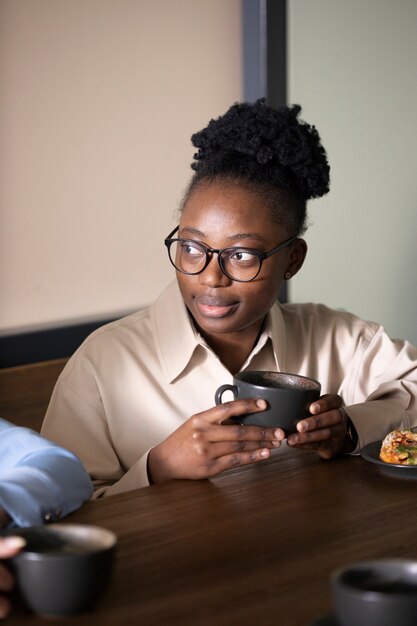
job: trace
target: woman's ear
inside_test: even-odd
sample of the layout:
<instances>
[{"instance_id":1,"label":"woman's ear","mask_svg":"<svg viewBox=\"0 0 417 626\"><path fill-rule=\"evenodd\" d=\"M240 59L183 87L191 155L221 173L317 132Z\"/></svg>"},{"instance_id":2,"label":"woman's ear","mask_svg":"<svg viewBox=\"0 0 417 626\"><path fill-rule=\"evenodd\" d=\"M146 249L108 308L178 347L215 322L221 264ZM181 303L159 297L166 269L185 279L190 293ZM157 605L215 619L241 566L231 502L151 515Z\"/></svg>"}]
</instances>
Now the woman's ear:
<instances>
[{"instance_id":1,"label":"woman's ear","mask_svg":"<svg viewBox=\"0 0 417 626\"><path fill-rule=\"evenodd\" d=\"M291 247L286 270L284 276L285 279L287 280L291 278L299 271L303 264L306 257L308 247L306 242L303 238L298 238Z\"/></svg>"}]
</instances>

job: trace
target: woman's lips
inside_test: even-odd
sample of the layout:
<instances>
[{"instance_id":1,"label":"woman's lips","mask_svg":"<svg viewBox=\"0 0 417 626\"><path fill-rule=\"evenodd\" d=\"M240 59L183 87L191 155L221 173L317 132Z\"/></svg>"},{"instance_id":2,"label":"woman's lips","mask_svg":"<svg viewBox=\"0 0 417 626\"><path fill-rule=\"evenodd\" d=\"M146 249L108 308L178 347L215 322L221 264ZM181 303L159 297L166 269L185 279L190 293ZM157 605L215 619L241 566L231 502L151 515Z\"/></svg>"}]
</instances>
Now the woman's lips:
<instances>
[{"instance_id":1,"label":"woman's lips","mask_svg":"<svg viewBox=\"0 0 417 626\"><path fill-rule=\"evenodd\" d=\"M227 315L236 308L237 304L236 302L231 302L225 299L217 297L216 298L212 298L205 296L195 298L196 305L199 311L203 316L207 317L218 318L223 317Z\"/></svg>"}]
</instances>

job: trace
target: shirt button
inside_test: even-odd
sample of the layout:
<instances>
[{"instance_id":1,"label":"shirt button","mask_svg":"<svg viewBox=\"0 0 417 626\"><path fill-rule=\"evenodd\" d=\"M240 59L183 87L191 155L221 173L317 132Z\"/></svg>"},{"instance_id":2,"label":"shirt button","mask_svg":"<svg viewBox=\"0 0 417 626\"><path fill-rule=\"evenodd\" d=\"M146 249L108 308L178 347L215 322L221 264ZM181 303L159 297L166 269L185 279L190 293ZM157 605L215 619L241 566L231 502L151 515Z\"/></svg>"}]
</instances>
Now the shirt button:
<instances>
[{"instance_id":1,"label":"shirt button","mask_svg":"<svg viewBox=\"0 0 417 626\"><path fill-rule=\"evenodd\" d=\"M45 514L43 519L45 523L52 522L59 520L62 514L62 509L58 509L54 511L50 511Z\"/></svg>"}]
</instances>

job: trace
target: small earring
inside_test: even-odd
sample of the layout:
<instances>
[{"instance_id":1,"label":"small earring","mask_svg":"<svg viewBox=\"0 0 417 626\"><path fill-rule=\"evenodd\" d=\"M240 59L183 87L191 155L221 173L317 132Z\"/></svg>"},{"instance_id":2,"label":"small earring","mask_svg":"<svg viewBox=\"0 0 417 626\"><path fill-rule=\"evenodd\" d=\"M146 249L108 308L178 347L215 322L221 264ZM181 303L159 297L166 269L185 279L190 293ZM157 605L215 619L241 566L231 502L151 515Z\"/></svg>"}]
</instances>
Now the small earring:
<instances>
[{"instance_id":1,"label":"small earring","mask_svg":"<svg viewBox=\"0 0 417 626\"><path fill-rule=\"evenodd\" d=\"M285 279L288 280L291 278L291 274L288 270L285 274Z\"/></svg>"}]
</instances>

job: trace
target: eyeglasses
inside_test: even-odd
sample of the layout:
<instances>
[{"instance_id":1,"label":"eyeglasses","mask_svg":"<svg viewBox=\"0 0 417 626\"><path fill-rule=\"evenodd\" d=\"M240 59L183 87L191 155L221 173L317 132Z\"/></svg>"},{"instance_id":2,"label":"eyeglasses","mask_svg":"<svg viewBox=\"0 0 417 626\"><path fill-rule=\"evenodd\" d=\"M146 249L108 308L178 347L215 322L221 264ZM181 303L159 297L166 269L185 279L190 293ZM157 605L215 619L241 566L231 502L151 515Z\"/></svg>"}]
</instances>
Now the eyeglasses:
<instances>
[{"instance_id":1,"label":"eyeglasses","mask_svg":"<svg viewBox=\"0 0 417 626\"><path fill-rule=\"evenodd\" d=\"M249 282L255 279L259 274L263 261L287 246L298 238L294 236L267 252L243 247L231 247L220 249L213 249L197 241L187 239L171 238L179 229L178 225L168 236L164 242L167 247L170 261L179 272L190 275L200 274L208 265L214 253L218 254L218 262L222 272L230 279L240 282Z\"/></svg>"}]
</instances>

